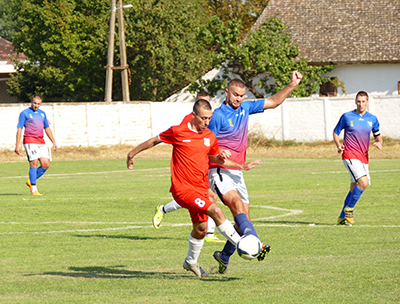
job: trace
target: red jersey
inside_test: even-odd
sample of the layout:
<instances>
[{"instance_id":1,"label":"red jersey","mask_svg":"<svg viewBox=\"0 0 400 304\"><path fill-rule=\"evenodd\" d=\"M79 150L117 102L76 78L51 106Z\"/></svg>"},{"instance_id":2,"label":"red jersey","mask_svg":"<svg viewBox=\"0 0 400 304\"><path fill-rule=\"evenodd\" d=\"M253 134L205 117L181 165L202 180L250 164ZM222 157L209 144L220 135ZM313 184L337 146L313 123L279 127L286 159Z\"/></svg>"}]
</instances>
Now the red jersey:
<instances>
[{"instance_id":1,"label":"red jersey","mask_svg":"<svg viewBox=\"0 0 400 304\"><path fill-rule=\"evenodd\" d=\"M193 114L191 113L187 115L186 115L181 123L181 125L185 125L190 122L191 122L193 118Z\"/></svg>"},{"instance_id":2,"label":"red jersey","mask_svg":"<svg viewBox=\"0 0 400 304\"><path fill-rule=\"evenodd\" d=\"M191 190L194 188L201 188L206 190L210 187L207 181L208 170L209 168L208 161L209 163L208 155L218 155L219 151L219 147L215 135L209 129L205 129L203 132L199 133L189 128L189 123L174 126L163 132L159 136L160 140L165 143L173 145L173 150L171 164L171 180L172 184L170 190L172 193L185 190Z\"/></svg>"}]
</instances>

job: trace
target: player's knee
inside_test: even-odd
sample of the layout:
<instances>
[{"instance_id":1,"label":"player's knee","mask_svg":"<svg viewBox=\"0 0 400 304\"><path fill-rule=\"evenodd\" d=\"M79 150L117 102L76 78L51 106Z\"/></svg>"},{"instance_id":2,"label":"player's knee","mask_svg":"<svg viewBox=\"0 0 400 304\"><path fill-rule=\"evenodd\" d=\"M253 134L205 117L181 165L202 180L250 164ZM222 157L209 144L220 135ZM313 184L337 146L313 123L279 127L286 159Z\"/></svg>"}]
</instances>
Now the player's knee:
<instances>
[{"instance_id":1,"label":"player's knee","mask_svg":"<svg viewBox=\"0 0 400 304\"><path fill-rule=\"evenodd\" d=\"M360 190L364 191L367 187L369 183L369 181L368 177L362 177L364 178L360 178L357 182L357 185Z\"/></svg>"},{"instance_id":2,"label":"player's knee","mask_svg":"<svg viewBox=\"0 0 400 304\"><path fill-rule=\"evenodd\" d=\"M211 205L207 212L207 215L211 217L215 222L217 226L224 222L226 218L225 217L222 210L215 204Z\"/></svg>"},{"instance_id":3,"label":"player's knee","mask_svg":"<svg viewBox=\"0 0 400 304\"><path fill-rule=\"evenodd\" d=\"M198 225L195 225L193 230L192 233L192 237L196 238L197 239L202 239L206 236L207 232L207 223L205 222Z\"/></svg>"}]
</instances>

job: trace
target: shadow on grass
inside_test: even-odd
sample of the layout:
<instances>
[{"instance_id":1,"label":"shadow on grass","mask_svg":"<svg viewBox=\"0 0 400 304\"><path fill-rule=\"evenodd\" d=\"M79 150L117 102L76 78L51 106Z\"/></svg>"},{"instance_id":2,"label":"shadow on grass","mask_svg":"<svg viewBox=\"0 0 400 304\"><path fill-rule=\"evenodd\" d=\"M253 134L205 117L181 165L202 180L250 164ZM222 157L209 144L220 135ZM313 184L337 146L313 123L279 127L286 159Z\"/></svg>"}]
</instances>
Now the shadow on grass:
<instances>
[{"instance_id":1,"label":"shadow on grass","mask_svg":"<svg viewBox=\"0 0 400 304\"><path fill-rule=\"evenodd\" d=\"M179 279L186 278L198 279L194 274L185 271L184 269L182 273L163 272L145 271L134 271L123 269L126 266L122 265L116 265L118 266L100 267L93 266L91 267L69 267L70 272L46 272L35 274L27 274L23 276L58 276L76 278L85 278L90 279L94 278L105 279L122 279L143 278L166 279L164 278L173 279ZM224 277L216 275L215 277L211 277L205 278L202 280L211 281L226 281L224 282L233 281L241 278L229 277Z\"/></svg>"},{"instance_id":2,"label":"shadow on grass","mask_svg":"<svg viewBox=\"0 0 400 304\"><path fill-rule=\"evenodd\" d=\"M15 193L1 193L0 196L25 196L23 194Z\"/></svg>"}]
</instances>

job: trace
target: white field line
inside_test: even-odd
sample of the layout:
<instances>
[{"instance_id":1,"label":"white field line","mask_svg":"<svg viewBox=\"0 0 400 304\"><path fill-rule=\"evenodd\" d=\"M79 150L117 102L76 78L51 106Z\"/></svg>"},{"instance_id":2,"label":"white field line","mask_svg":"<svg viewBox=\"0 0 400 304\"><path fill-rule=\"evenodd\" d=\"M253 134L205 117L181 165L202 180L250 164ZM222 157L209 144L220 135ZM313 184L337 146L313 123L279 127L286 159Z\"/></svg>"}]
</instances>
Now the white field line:
<instances>
[{"instance_id":1,"label":"white field line","mask_svg":"<svg viewBox=\"0 0 400 304\"><path fill-rule=\"evenodd\" d=\"M164 167L160 168L156 168L127 170L129 169L123 170L110 171L90 172L78 172L74 173L56 174L47 174L42 177L60 177L80 175L97 175L111 173L124 173L145 172L149 171L166 170L170 170L170 167ZM28 178L25 176L9 176L5 177L0 177L0 179L9 179Z\"/></svg>"},{"instance_id":2,"label":"white field line","mask_svg":"<svg viewBox=\"0 0 400 304\"><path fill-rule=\"evenodd\" d=\"M270 206L264 206L250 205L250 207L262 208L269 209L277 210L282 211L286 211L289 213L285 213L280 215L265 217L254 219L252 220L254 221L258 220L256 221L263 220L272 219L290 216L299 214L303 212L302 210L296 210L281 208Z\"/></svg>"},{"instance_id":3,"label":"white field line","mask_svg":"<svg viewBox=\"0 0 400 304\"><path fill-rule=\"evenodd\" d=\"M314 175L317 174L348 174L348 171L331 171L327 172L311 172L309 173ZM400 169L393 169L389 170L372 170L368 171L371 173L386 172L399 172L400 170Z\"/></svg>"},{"instance_id":4,"label":"white field line","mask_svg":"<svg viewBox=\"0 0 400 304\"><path fill-rule=\"evenodd\" d=\"M39 223L31 222L0 222L1 225L55 225L59 224L84 225L129 225L124 227L109 227L105 228L83 229L58 230L46 231L20 232L6 232L0 233L0 235L11 235L42 234L76 233L83 232L109 231L113 231L135 229L153 229L153 226L146 223L136 222L93 222L79 221L75 222L71 221L57 221L55 222L37 222ZM278 210L288 212L283 214L279 215L254 219L256 221L278 218L295 215L302 213L302 210L296 210L281 208L270 206L260 206L254 205L250 207ZM343 226L331 225L315 225L313 222L308 225L298 225L276 224L257 224L256 227L276 227L299 228L318 227L322 228L331 227L341 227ZM372 225L357 225L350 227L345 227L350 229L353 228L400 228L400 225L380 225L376 226ZM164 223L163 226L173 227L190 226L192 225L189 223L182 223L172 224Z\"/></svg>"}]
</instances>

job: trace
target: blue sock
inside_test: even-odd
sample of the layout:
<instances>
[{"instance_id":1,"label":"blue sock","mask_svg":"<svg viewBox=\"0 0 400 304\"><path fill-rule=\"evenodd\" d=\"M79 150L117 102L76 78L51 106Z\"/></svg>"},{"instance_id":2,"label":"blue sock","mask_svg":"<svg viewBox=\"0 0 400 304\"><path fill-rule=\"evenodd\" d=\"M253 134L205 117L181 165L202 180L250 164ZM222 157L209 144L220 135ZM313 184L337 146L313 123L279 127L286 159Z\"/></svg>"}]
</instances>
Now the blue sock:
<instances>
[{"instance_id":1,"label":"blue sock","mask_svg":"<svg viewBox=\"0 0 400 304\"><path fill-rule=\"evenodd\" d=\"M241 213L234 217L237 227L239 228L243 235L245 234L247 235L252 234L256 236L258 239L258 236L255 230L253 225L248 219L246 214L245 213Z\"/></svg>"},{"instance_id":2,"label":"blue sock","mask_svg":"<svg viewBox=\"0 0 400 304\"><path fill-rule=\"evenodd\" d=\"M37 170L37 174L36 179L38 179L48 170L46 169L45 169L40 166Z\"/></svg>"},{"instance_id":3,"label":"blue sock","mask_svg":"<svg viewBox=\"0 0 400 304\"><path fill-rule=\"evenodd\" d=\"M357 202L360 198L364 191L362 190L356 185L353 189L352 194L351 200L350 201L348 207L353 208L354 208Z\"/></svg>"},{"instance_id":4,"label":"blue sock","mask_svg":"<svg viewBox=\"0 0 400 304\"><path fill-rule=\"evenodd\" d=\"M39 169L31 167L30 166L29 173L29 178L31 185L36 185L37 179L37 170Z\"/></svg>"},{"instance_id":5,"label":"blue sock","mask_svg":"<svg viewBox=\"0 0 400 304\"><path fill-rule=\"evenodd\" d=\"M234 245L229 241L227 241L221 253L220 257L223 262L228 263L230 258L234 253L236 250L236 246Z\"/></svg>"},{"instance_id":6,"label":"blue sock","mask_svg":"<svg viewBox=\"0 0 400 304\"><path fill-rule=\"evenodd\" d=\"M345 216L345 215L344 211L345 207L349 205L352 194L353 193L349 191L344 202L344 204L343 208L339 217L344 218Z\"/></svg>"}]
</instances>

